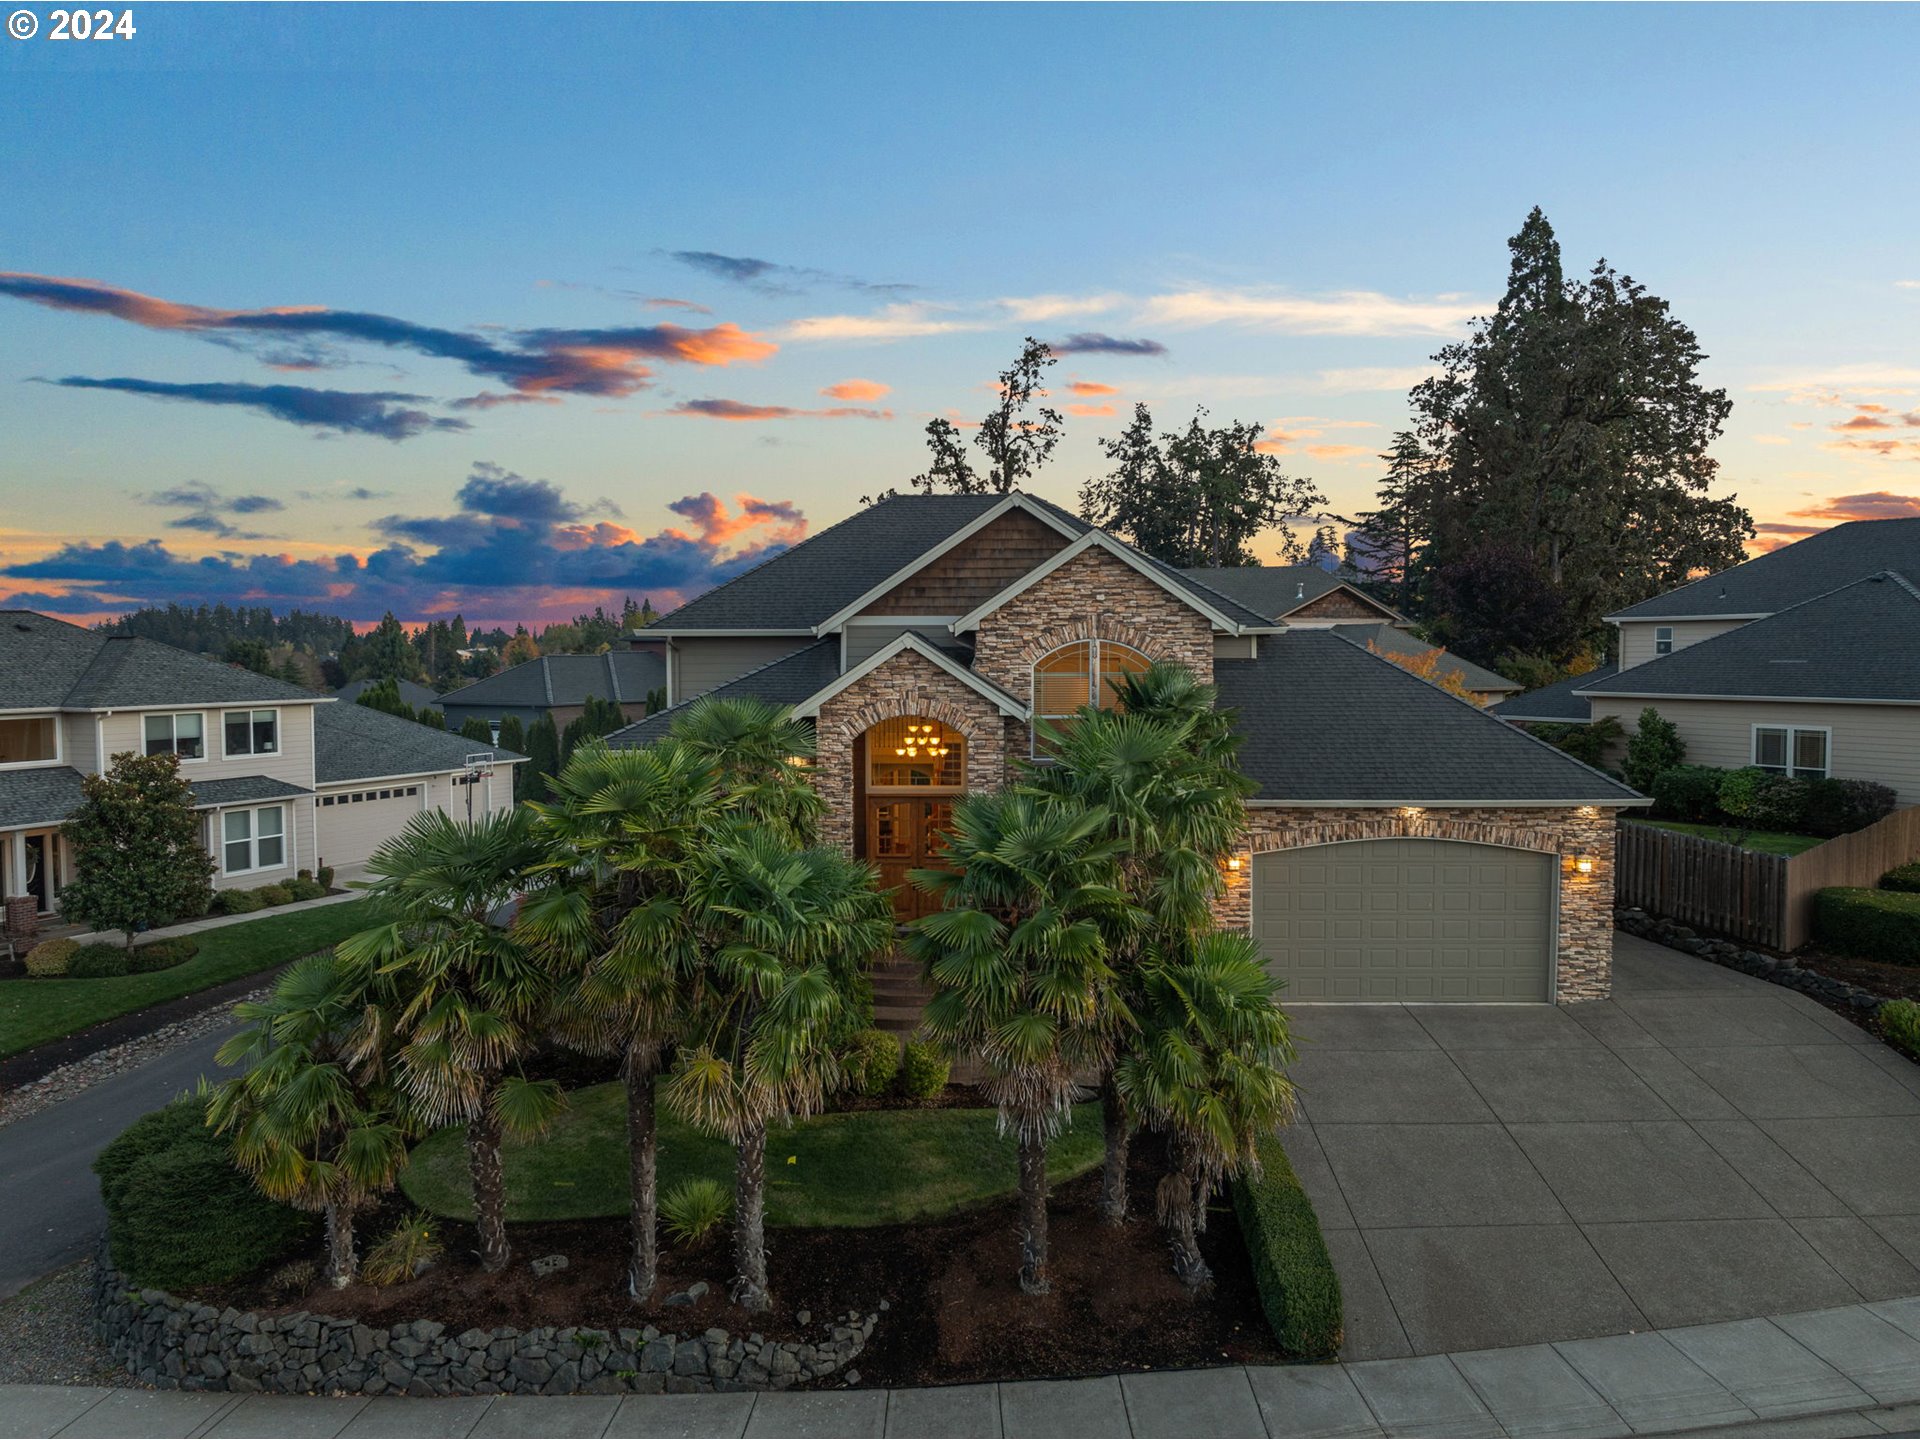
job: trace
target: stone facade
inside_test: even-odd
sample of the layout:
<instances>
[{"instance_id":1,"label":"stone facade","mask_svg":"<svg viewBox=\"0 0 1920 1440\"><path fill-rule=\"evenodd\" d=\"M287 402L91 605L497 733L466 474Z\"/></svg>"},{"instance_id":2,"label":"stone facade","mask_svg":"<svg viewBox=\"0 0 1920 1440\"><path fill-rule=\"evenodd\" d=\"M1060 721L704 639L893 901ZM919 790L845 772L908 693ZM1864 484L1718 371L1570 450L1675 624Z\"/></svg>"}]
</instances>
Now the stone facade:
<instances>
[{"instance_id":1,"label":"stone facade","mask_svg":"<svg viewBox=\"0 0 1920 1440\"><path fill-rule=\"evenodd\" d=\"M1252 857L1255 853L1347 841L1393 838L1425 838L1463 841L1542 852L1563 857L1592 856L1593 871L1582 875L1564 860L1559 866L1556 1000L1566 1002L1607 998L1611 989L1615 836L1616 816L1611 809L1584 806L1561 808L1471 809L1348 809L1261 807L1251 809L1238 869L1227 872L1227 889L1215 905L1216 917L1221 927L1246 931L1251 927Z\"/></svg>"},{"instance_id":2,"label":"stone facade","mask_svg":"<svg viewBox=\"0 0 1920 1440\"><path fill-rule=\"evenodd\" d=\"M966 739L965 785L970 791L995 790L1006 784L1009 732L1022 727L1006 719L992 702L918 653L906 650L822 704L816 722L817 751L815 782L828 806L820 830L822 840L851 850L855 832L855 741L879 721L907 716L923 716L957 729Z\"/></svg>"},{"instance_id":3,"label":"stone facade","mask_svg":"<svg viewBox=\"0 0 1920 1440\"><path fill-rule=\"evenodd\" d=\"M351 1320L302 1312L266 1316L200 1304L162 1291L133 1287L102 1254L95 1271L93 1300L95 1334L132 1376L156 1388L242 1392L433 1396L500 1394L545 1395L781 1390L838 1373L862 1351L879 1317L848 1312L824 1326L817 1342L776 1341L714 1329L683 1336L649 1327L609 1331L570 1327L470 1329L454 1335L432 1320L375 1328Z\"/></svg>"}]
</instances>

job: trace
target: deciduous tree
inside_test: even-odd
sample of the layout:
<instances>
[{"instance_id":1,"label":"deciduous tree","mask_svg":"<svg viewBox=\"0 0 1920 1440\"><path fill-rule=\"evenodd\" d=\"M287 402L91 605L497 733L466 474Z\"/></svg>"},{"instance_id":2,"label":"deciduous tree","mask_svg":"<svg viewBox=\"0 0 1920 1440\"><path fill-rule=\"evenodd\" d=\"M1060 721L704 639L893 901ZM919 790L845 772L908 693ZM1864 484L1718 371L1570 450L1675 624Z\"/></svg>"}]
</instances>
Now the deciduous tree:
<instances>
[{"instance_id":1,"label":"deciduous tree","mask_svg":"<svg viewBox=\"0 0 1920 1440\"><path fill-rule=\"evenodd\" d=\"M131 945L139 931L207 912L215 863L203 844L192 789L180 773L178 757L170 753L142 756L129 752L114 756L105 774L82 777L82 802L63 827L76 873L60 893L62 910L98 929L121 929Z\"/></svg>"}]
</instances>

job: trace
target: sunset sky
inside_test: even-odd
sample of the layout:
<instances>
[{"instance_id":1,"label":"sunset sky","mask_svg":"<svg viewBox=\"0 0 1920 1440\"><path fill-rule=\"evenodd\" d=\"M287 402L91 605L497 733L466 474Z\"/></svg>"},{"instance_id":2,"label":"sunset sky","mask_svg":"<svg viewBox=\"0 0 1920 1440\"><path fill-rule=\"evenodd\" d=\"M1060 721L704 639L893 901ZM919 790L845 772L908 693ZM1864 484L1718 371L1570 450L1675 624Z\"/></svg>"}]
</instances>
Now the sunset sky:
<instances>
[{"instance_id":1,"label":"sunset sky","mask_svg":"<svg viewBox=\"0 0 1920 1440\"><path fill-rule=\"evenodd\" d=\"M1735 409L1716 456L1771 544L1845 518L1920 513L1920 192L1913 74L1920 15L1915 7L761 8L137 6L132 40L56 43L41 36L0 42L0 602L88 617L171 598L528 623L643 594L665 609L921 470L929 417L977 418L991 377L1032 333L1062 351L1053 389L1070 434L1034 488L1069 505L1138 400L1171 428L1203 403L1217 419L1250 419L1346 513L1364 508L1427 358L1498 298L1508 236L1541 204L1576 271L1602 255L1664 297L1697 333Z\"/></svg>"}]
</instances>

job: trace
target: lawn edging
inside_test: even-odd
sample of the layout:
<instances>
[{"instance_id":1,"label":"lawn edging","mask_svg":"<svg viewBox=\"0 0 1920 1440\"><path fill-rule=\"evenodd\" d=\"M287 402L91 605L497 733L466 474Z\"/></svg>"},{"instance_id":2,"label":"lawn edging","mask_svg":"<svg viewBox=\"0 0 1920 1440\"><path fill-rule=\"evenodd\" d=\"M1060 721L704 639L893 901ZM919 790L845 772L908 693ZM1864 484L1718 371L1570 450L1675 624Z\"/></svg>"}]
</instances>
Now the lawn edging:
<instances>
[{"instance_id":1,"label":"lawn edging","mask_svg":"<svg viewBox=\"0 0 1920 1440\"><path fill-rule=\"evenodd\" d=\"M1259 1173L1244 1173L1232 1182L1232 1196L1263 1307L1272 1332L1286 1354L1301 1360L1330 1360L1336 1358L1345 1334L1342 1290L1316 1214L1276 1135L1257 1142Z\"/></svg>"}]
</instances>

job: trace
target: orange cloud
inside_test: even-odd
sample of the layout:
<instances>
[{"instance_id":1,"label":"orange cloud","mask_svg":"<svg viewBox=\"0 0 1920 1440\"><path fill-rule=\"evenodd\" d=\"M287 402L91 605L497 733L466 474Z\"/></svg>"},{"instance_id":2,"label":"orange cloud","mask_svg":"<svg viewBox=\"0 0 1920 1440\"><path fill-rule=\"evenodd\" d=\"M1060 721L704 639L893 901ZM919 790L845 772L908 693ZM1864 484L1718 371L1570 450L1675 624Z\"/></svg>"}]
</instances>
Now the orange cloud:
<instances>
[{"instance_id":1,"label":"orange cloud","mask_svg":"<svg viewBox=\"0 0 1920 1440\"><path fill-rule=\"evenodd\" d=\"M1375 453L1368 447L1346 444L1319 444L1307 447L1307 453L1317 459L1334 461L1363 456L1371 456Z\"/></svg>"},{"instance_id":2,"label":"orange cloud","mask_svg":"<svg viewBox=\"0 0 1920 1440\"><path fill-rule=\"evenodd\" d=\"M891 392L890 385L868 379L852 378L823 388L819 393L830 398L856 402L879 400Z\"/></svg>"},{"instance_id":3,"label":"orange cloud","mask_svg":"<svg viewBox=\"0 0 1920 1440\"><path fill-rule=\"evenodd\" d=\"M893 411L858 407L836 407L812 410L786 406L754 404L721 398L681 401L669 410L660 413L737 422L757 422L801 418L891 420L894 415Z\"/></svg>"},{"instance_id":4,"label":"orange cloud","mask_svg":"<svg viewBox=\"0 0 1920 1440\"><path fill-rule=\"evenodd\" d=\"M1113 416L1116 412L1115 406L1111 404L1068 403L1065 407L1067 413L1075 416L1092 417Z\"/></svg>"},{"instance_id":5,"label":"orange cloud","mask_svg":"<svg viewBox=\"0 0 1920 1440\"><path fill-rule=\"evenodd\" d=\"M1117 388L1113 386L1096 382L1074 381L1069 388L1071 394L1082 397L1112 396L1118 393Z\"/></svg>"},{"instance_id":6,"label":"orange cloud","mask_svg":"<svg viewBox=\"0 0 1920 1440\"><path fill-rule=\"evenodd\" d=\"M1853 520L1865 520L1920 517L1920 495L1906 495L1877 491L1829 498L1812 507L1791 512L1796 517L1823 521L1830 525ZM1756 528L1769 529L1779 527L1763 526Z\"/></svg>"}]
</instances>

